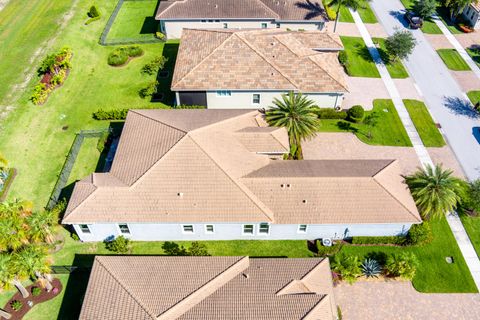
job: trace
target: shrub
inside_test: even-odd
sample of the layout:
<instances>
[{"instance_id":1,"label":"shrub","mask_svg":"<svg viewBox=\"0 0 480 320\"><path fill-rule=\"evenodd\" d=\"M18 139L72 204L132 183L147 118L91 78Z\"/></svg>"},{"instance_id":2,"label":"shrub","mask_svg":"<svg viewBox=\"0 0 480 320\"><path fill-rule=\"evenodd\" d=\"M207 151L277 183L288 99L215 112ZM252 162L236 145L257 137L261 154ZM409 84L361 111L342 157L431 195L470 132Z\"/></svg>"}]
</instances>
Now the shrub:
<instances>
[{"instance_id":1,"label":"shrub","mask_svg":"<svg viewBox=\"0 0 480 320\"><path fill-rule=\"evenodd\" d=\"M162 244L162 248L165 254L171 256L183 256L187 255L187 251L184 246L181 246L174 242L167 241Z\"/></svg>"},{"instance_id":2,"label":"shrub","mask_svg":"<svg viewBox=\"0 0 480 320\"><path fill-rule=\"evenodd\" d=\"M367 258L364 261L361 265L361 268L363 273L367 278L369 277L373 277L377 278L378 276L381 272L381 267L379 263L376 260Z\"/></svg>"},{"instance_id":3,"label":"shrub","mask_svg":"<svg viewBox=\"0 0 480 320\"><path fill-rule=\"evenodd\" d=\"M50 91L50 89L43 83L38 83L34 88L33 93L30 99L35 105L43 104L46 100Z\"/></svg>"},{"instance_id":4,"label":"shrub","mask_svg":"<svg viewBox=\"0 0 480 320\"><path fill-rule=\"evenodd\" d=\"M148 63L143 66L141 71L143 74L152 75L156 74L158 71L163 69L165 65L165 64L168 60L169 59L163 56L157 56L152 60Z\"/></svg>"},{"instance_id":5,"label":"shrub","mask_svg":"<svg viewBox=\"0 0 480 320\"><path fill-rule=\"evenodd\" d=\"M337 111L331 108L319 108L317 112L316 112L319 118L322 119L338 119L345 120L347 117L347 113L344 111Z\"/></svg>"},{"instance_id":6,"label":"shrub","mask_svg":"<svg viewBox=\"0 0 480 320\"><path fill-rule=\"evenodd\" d=\"M128 55L126 54L125 50L121 50L121 48L117 49L116 49L109 54L108 59L108 64L112 66L118 66L122 65L126 63L128 59Z\"/></svg>"},{"instance_id":7,"label":"shrub","mask_svg":"<svg viewBox=\"0 0 480 320\"><path fill-rule=\"evenodd\" d=\"M143 55L144 51L143 50L140 46L136 45L132 46L129 46L125 48L126 52L129 57L137 57Z\"/></svg>"},{"instance_id":8,"label":"shrub","mask_svg":"<svg viewBox=\"0 0 480 320\"><path fill-rule=\"evenodd\" d=\"M100 14L96 6L94 5L92 5L89 10L87 14L89 18L95 18L100 17Z\"/></svg>"},{"instance_id":9,"label":"shrub","mask_svg":"<svg viewBox=\"0 0 480 320\"><path fill-rule=\"evenodd\" d=\"M336 20L337 15L335 11L329 6L329 2L326 0L322 0L322 3L325 10L325 12L329 20L332 21Z\"/></svg>"},{"instance_id":10,"label":"shrub","mask_svg":"<svg viewBox=\"0 0 480 320\"><path fill-rule=\"evenodd\" d=\"M188 249L187 251L187 255L192 256L210 256L210 255L205 244L200 242L194 241Z\"/></svg>"},{"instance_id":11,"label":"shrub","mask_svg":"<svg viewBox=\"0 0 480 320\"><path fill-rule=\"evenodd\" d=\"M405 279L412 280L416 272L416 268L418 264L418 260L414 254L409 252L405 252L398 254L392 254L386 258L385 270L387 275L393 277L400 277Z\"/></svg>"},{"instance_id":12,"label":"shrub","mask_svg":"<svg viewBox=\"0 0 480 320\"><path fill-rule=\"evenodd\" d=\"M127 253L130 249L130 241L129 239L124 237L125 236L118 236L118 237L112 240L109 239L105 240L105 246L107 250L118 253Z\"/></svg>"},{"instance_id":13,"label":"shrub","mask_svg":"<svg viewBox=\"0 0 480 320\"><path fill-rule=\"evenodd\" d=\"M41 288L35 286L31 288L31 292L33 296L38 296L40 295L42 291Z\"/></svg>"},{"instance_id":14,"label":"shrub","mask_svg":"<svg viewBox=\"0 0 480 320\"><path fill-rule=\"evenodd\" d=\"M126 109L121 109L107 110L107 111L100 109L93 113L93 118L97 120L125 120L129 110L128 108L124 108Z\"/></svg>"},{"instance_id":15,"label":"shrub","mask_svg":"<svg viewBox=\"0 0 480 320\"><path fill-rule=\"evenodd\" d=\"M156 94L159 83L157 80L150 82L147 87L143 88L139 90L139 96L144 99L148 97L150 97Z\"/></svg>"},{"instance_id":16,"label":"shrub","mask_svg":"<svg viewBox=\"0 0 480 320\"><path fill-rule=\"evenodd\" d=\"M157 31L155 34L155 37L161 40L164 40L165 39L165 35L161 32Z\"/></svg>"},{"instance_id":17,"label":"shrub","mask_svg":"<svg viewBox=\"0 0 480 320\"><path fill-rule=\"evenodd\" d=\"M360 122L362 121L364 117L364 112L365 114L363 107L359 105L356 105L347 110L348 119L352 121L353 122Z\"/></svg>"},{"instance_id":18,"label":"shrub","mask_svg":"<svg viewBox=\"0 0 480 320\"><path fill-rule=\"evenodd\" d=\"M79 236L75 233L73 233L72 232L71 237L74 241L79 241L80 240Z\"/></svg>"},{"instance_id":19,"label":"shrub","mask_svg":"<svg viewBox=\"0 0 480 320\"><path fill-rule=\"evenodd\" d=\"M338 57L339 63L344 66L347 66L348 64L348 56L347 52L343 50L339 52Z\"/></svg>"},{"instance_id":20,"label":"shrub","mask_svg":"<svg viewBox=\"0 0 480 320\"><path fill-rule=\"evenodd\" d=\"M470 182L468 185L467 191L465 193L462 197L462 208L463 208L469 211L475 215L477 215L480 211L480 179Z\"/></svg>"},{"instance_id":21,"label":"shrub","mask_svg":"<svg viewBox=\"0 0 480 320\"><path fill-rule=\"evenodd\" d=\"M39 74L44 74L48 72L53 72L56 62L56 55L54 54L50 54L46 56L41 63L40 66L37 71L38 71Z\"/></svg>"},{"instance_id":22,"label":"shrub","mask_svg":"<svg viewBox=\"0 0 480 320\"><path fill-rule=\"evenodd\" d=\"M339 274L343 280L347 281L351 284L355 282L358 277L362 275L362 271L360 267L358 256L353 255L345 256L341 254L334 255L331 266L333 270Z\"/></svg>"},{"instance_id":23,"label":"shrub","mask_svg":"<svg viewBox=\"0 0 480 320\"><path fill-rule=\"evenodd\" d=\"M337 242L330 246L331 247L323 246L321 240L316 240L317 254L318 257L331 256L337 254L341 249L343 247L343 243L341 242Z\"/></svg>"},{"instance_id":24,"label":"shrub","mask_svg":"<svg viewBox=\"0 0 480 320\"><path fill-rule=\"evenodd\" d=\"M355 236L357 237L352 237L352 239L351 243L355 245L368 244L390 244L401 245L405 243L405 237L399 236L381 236L377 237L369 236Z\"/></svg>"},{"instance_id":25,"label":"shrub","mask_svg":"<svg viewBox=\"0 0 480 320\"><path fill-rule=\"evenodd\" d=\"M175 106L175 109L206 109L206 106L196 105L182 105L184 104Z\"/></svg>"},{"instance_id":26,"label":"shrub","mask_svg":"<svg viewBox=\"0 0 480 320\"><path fill-rule=\"evenodd\" d=\"M11 306L13 310L18 311L23 307L23 303L21 301L17 300L14 300L11 302Z\"/></svg>"},{"instance_id":27,"label":"shrub","mask_svg":"<svg viewBox=\"0 0 480 320\"><path fill-rule=\"evenodd\" d=\"M428 222L424 222L420 224L416 224L412 225L408 233L406 238L407 244L412 245L423 245L428 243L432 241L433 237L432 233L431 228Z\"/></svg>"}]
</instances>

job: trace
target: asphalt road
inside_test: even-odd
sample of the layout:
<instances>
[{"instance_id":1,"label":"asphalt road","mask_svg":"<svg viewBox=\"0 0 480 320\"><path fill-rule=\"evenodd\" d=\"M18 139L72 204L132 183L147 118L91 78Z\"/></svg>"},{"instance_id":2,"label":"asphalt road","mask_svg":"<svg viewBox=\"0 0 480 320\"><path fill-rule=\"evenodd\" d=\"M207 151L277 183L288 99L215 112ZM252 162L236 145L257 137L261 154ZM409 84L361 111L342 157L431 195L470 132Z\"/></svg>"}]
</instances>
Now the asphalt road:
<instances>
[{"instance_id":1,"label":"asphalt road","mask_svg":"<svg viewBox=\"0 0 480 320\"><path fill-rule=\"evenodd\" d=\"M435 121L439 123L451 147L469 179L480 179L480 118L473 109L466 96L434 49L430 45L421 30L411 30L417 40L417 45L408 60L404 62L410 75L415 82ZM372 0L371 6L383 26L390 36L396 29L407 30L406 24L403 18L404 8L399 0Z\"/></svg>"}]
</instances>

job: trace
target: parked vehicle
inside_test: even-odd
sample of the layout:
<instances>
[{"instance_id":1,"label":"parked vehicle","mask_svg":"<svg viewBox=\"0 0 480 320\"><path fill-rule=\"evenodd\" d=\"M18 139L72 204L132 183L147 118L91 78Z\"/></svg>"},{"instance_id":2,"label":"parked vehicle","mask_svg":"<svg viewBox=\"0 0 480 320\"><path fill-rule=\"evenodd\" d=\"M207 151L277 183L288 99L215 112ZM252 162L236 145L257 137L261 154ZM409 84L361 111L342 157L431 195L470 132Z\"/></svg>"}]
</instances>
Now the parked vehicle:
<instances>
[{"instance_id":1,"label":"parked vehicle","mask_svg":"<svg viewBox=\"0 0 480 320\"><path fill-rule=\"evenodd\" d=\"M422 27L423 25L423 19L415 14L414 12L408 11L407 11L404 16L407 22L409 23L409 27L412 29L418 29Z\"/></svg>"}]
</instances>

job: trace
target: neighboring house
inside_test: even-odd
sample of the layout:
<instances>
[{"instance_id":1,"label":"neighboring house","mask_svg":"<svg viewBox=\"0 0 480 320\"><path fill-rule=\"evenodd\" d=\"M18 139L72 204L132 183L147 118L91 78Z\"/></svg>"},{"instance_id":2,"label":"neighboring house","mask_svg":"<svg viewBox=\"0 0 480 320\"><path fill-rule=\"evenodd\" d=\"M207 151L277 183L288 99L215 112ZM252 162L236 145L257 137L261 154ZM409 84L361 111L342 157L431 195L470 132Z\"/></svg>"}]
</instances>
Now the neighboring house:
<instances>
[{"instance_id":1,"label":"neighboring house","mask_svg":"<svg viewBox=\"0 0 480 320\"><path fill-rule=\"evenodd\" d=\"M338 35L317 31L295 32L274 29L241 31L223 30L199 30L185 29L181 41L176 62L171 88L176 94L176 104L208 106L209 109L254 109L267 108L272 105L272 100L290 91L306 93L319 107L340 108L344 94L348 91L344 71L338 60L338 52L344 48Z\"/></svg>"},{"instance_id":2,"label":"neighboring house","mask_svg":"<svg viewBox=\"0 0 480 320\"><path fill-rule=\"evenodd\" d=\"M294 30L321 30L327 20L322 2L303 0L186 0L171 0L167 1L160 1L155 19L160 21L160 30L169 38L181 38L183 28L218 29L256 29L279 28L288 28Z\"/></svg>"},{"instance_id":3,"label":"neighboring house","mask_svg":"<svg viewBox=\"0 0 480 320\"><path fill-rule=\"evenodd\" d=\"M421 222L416 206L403 180L398 162L394 160L314 160L293 161L281 160L288 151L288 138L285 129L268 127L259 111L239 110L131 110L128 114L110 172L106 173L95 173L76 183L62 223L72 225L82 241L99 241L121 235L137 240L195 240L344 238L352 236L380 236L406 234L412 224Z\"/></svg>"},{"instance_id":4,"label":"neighboring house","mask_svg":"<svg viewBox=\"0 0 480 320\"><path fill-rule=\"evenodd\" d=\"M94 262L79 319L84 320L100 319L105 320L130 319L155 320L218 320L235 319L308 320L337 320L337 313L333 290L332 278L328 259L312 258L297 259L291 258L206 257L138 256L97 256Z\"/></svg>"},{"instance_id":5,"label":"neighboring house","mask_svg":"<svg viewBox=\"0 0 480 320\"><path fill-rule=\"evenodd\" d=\"M474 29L478 29L480 25L479 21L480 17L480 1L475 0L470 5L466 6L463 12L463 16L466 20Z\"/></svg>"}]
</instances>

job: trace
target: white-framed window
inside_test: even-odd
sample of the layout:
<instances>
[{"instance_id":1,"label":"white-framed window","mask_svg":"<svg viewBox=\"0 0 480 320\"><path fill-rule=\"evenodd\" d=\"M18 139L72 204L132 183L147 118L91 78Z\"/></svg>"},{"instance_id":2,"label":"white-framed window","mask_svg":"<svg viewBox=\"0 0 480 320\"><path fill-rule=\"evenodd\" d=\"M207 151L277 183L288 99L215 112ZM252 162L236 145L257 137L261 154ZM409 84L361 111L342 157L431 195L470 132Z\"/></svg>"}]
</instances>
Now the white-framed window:
<instances>
[{"instance_id":1,"label":"white-framed window","mask_svg":"<svg viewBox=\"0 0 480 320\"><path fill-rule=\"evenodd\" d=\"M213 20L207 20L208 23L213 23L215 21Z\"/></svg>"},{"instance_id":2,"label":"white-framed window","mask_svg":"<svg viewBox=\"0 0 480 320\"><path fill-rule=\"evenodd\" d=\"M219 20L215 20L215 22L219 23L221 21Z\"/></svg>"},{"instance_id":3,"label":"white-framed window","mask_svg":"<svg viewBox=\"0 0 480 320\"><path fill-rule=\"evenodd\" d=\"M80 224L79 227L82 233L86 234L90 234L91 232L88 225L86 224Z\"/></svg>"},{"instance_id":4,"label":"white-framed window","mask_svg":"<svg viewBox=\"0 0 480 320\"><path fill-rule=\"evenodd\" d=\"M231 95L231 91L229 90L220 90L216 91L216 96L219 97L230 97Z\"/></svg>"},{"instance_id":5,"label":"white-framed window","mask_svg":"<svg viewBox=\"0 0 480 320\"><path fill-rule=\"evenodd\" d=\"M223 23L223 28L226 29L228 28L228 23Z\"/></svg>"},{"instance_id":6,"label":"white-framed window","mask_svg":"<svg viewBox=\"0 0 480 320\"><path fill-rule=\"evenodd\" d=\"M267 27L267 23L261 23L261 27L262 29L266 29Z\"/></svg>"},{"instance_id":7,"label":"white-framed window","mask_svg":"<svg viewBox=\"0 0 480 320\"><path fill-rule=\"evenodd\" d=\"M206 20L201 20L201 23L206 23L208 21Z\"/></svg>"},{"instance_id":8,"label":"white-framed window","mask_svg":"<svg viewBox=\"0 0 480 320\"><path fill-rule=\"evenodd\" d=\"M208 234L213 234L214 232L214 225L210 224L206 224L208 225L205 225L205 233Z\"/></svg>"},{"instance_id":9,"label":"white-framed window","mask_svg":"<svg viewBox=\"0 0 480 320\"><path fill-rule=\"evenodd\" d=\"M269 233L269 224L267 223L260 223L259 226L258 233L264 235L268 235Z\"/></svg>"},{"instance_id":10,"label":"white-framed window","mask_svg":"<svg viewBox=\"0 0 480 320\"><path fill-rule=\"evenodd\" d=\"M253 94L252 97L252 104L260 104L260 94Z\"/></svg>"},{"instance_id":11,"label":"white-framed window","mask_svg":"<svg viewBox=\"0 0 480 320\"><path fill-rule=\"evenodd\" d=\"M119 229L122 234L130 234L130 230L129 229L128 224L124 223L118 225Z\"/></svg>"},{"instance_id":12,"label":"white-framed window","mask_svg":"<svg viewBox=\"0 0 480 320\"><path fill-rule=\"evenodd\" d=\"M182 225L182 229L183 233L194 233L194 229L193 225Z\"/></svg>"},{"instance_id":13,"label":"white-framed window","mask_svg":"<svg viewBox=\"0 0 480 320\"><path fill-rule=\"evenodd\" d=\"M254 235L254 225L252 224L247 224L243 225L243 232L241 232L245 235Z\"/></svg>"},{"instance_id":14,"label":"white-framed window","mask_svg":"<svg viewBox=\"0 0 480 320\"><path fill-rule=\"evenodd\" d=\"M307 225L305 224L301 224L299 225L298 226L298 233L306 233L307 231Z\"/></svg>"}]
</instances>

